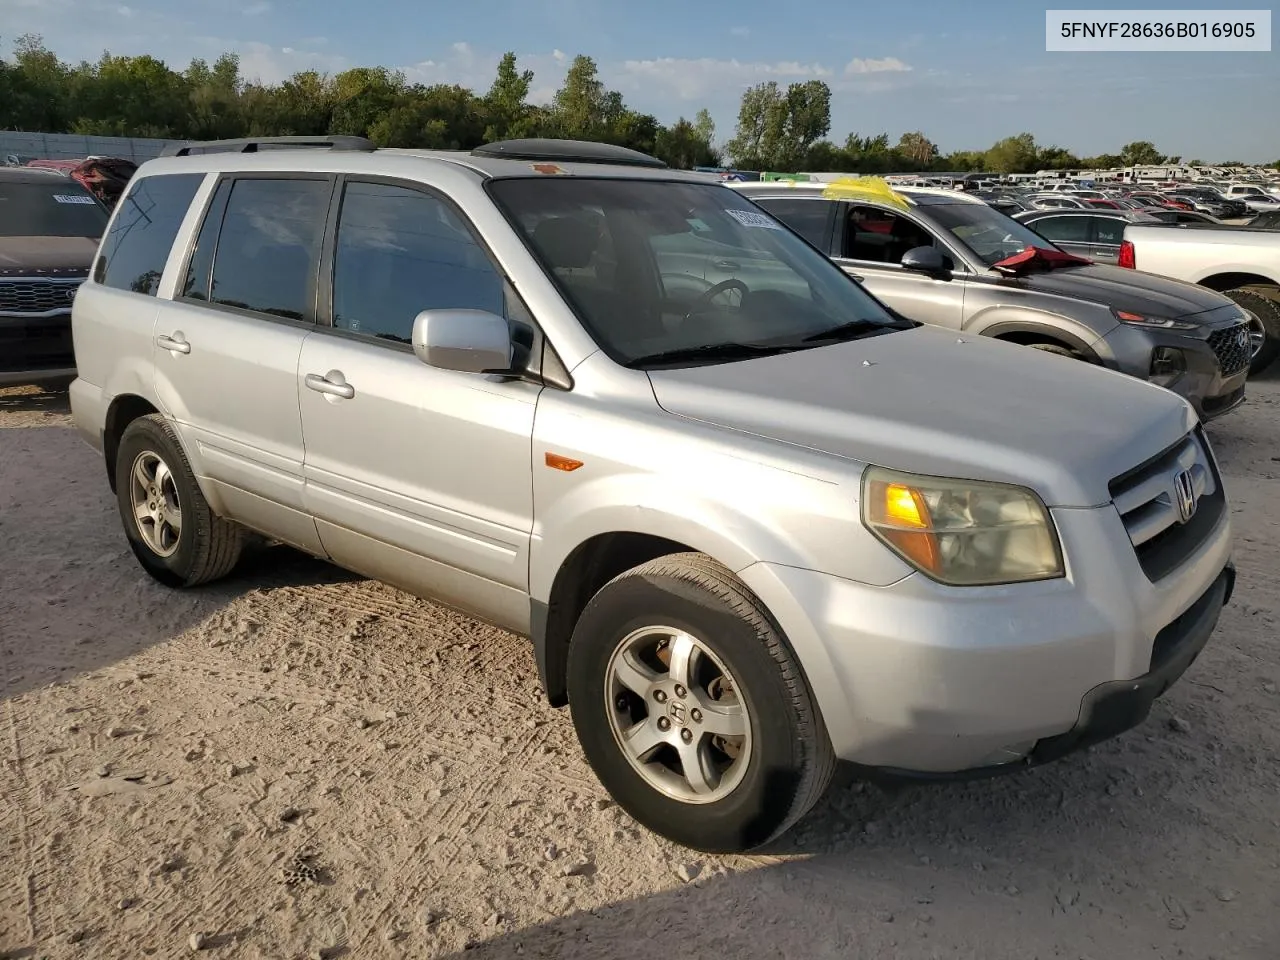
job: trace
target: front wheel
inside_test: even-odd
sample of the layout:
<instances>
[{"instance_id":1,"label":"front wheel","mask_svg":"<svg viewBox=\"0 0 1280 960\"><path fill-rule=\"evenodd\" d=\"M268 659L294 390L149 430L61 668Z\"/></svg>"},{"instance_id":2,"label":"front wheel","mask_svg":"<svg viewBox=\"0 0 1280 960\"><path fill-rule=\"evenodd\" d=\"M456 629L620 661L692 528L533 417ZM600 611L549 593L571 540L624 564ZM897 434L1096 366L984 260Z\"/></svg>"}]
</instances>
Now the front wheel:
<instances>
[{"instance_id":1,"label":"front wheel","mask_svg":"<svg viewBox=\"0 0 1280 960\"><path fill-rule=\"evenodd\" d=\"M133 421L125 430L118 448L115 466L116 489L119 511L129 543L138 561L151 576L168 586L185 587L210 581L228 574L238 560L243 542L241 527L214 514L201 492L177 436L169 422L159 415L148 415Z\"/></svg>"},{"instance_id":2,"label":"front wheel","mask_svg":"<svg viewBox=\"0 0 1280 960\"><path fill-rule=\"evenodd\" d=\"M1250 374L1257 374L1267 368L1280 354L1280 290L1263 286L1247 286L1226 290L1224 295L1230 298L1245 311L1248 320L1250 339Z\"/></svg>"},{"instance_id":3,"label":"front wheel","mask_svg":"<svg viewBox=\"0 0 1280 960\"><path fill-rule=\"evenodd\" d=\"M616 577L591 600L575 628L570 648L568 686L573 723L587 758L603 785L628 813L647 828L685 846L709 852L741 852L780 835L809 810L827 787L834 767L834 755L821 718L793 652L760 603L728 570L701 554L681 554L657 559Z\"/></svg>"}]
</instances>

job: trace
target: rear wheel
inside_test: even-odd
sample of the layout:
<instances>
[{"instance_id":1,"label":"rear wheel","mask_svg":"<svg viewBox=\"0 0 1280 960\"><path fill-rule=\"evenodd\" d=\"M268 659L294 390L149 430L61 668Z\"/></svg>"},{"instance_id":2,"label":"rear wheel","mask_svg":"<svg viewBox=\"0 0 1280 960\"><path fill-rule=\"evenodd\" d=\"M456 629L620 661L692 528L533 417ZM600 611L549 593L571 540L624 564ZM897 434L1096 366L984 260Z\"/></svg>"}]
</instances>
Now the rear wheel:
<instances>
[{"instance_id":1,"label":"rear wheel","mask_svg":"<svg viewBox=\"0 0 1280 960\"><path fill-rule=\"evenodd\" d=\"M616 577L591 600L575 628L569 656L568 691L574 724L586 756L602 783L623 808L644 826L685 846L710 852L740 852L764 843L785 831L818 800L830 780L835 760L824 726L792 651L759 602L728 570L701 554L681 554L657 559Z\"/></svg>"},{"instance_id":2,"label":"rear wheel","mask_svg":"<svg viewBox=\"0 0 1280 960\"><path fill-rule=\"evenodd\" d=\"M131 422L122 435L115 463L118 507L129 543L138 561L151 576L168 586L187 587L214 580L228 574L238 560L242 545L242 528L214 514L203 496L172 426L160 415L148 415Z\"/></svg>"},{"instance_id":3,"label":"rear wheel","mask_svg":"<svg viewBox=\"0 0 1280 960\"><path fill-rule=\"evenodd\" d=\"M1251 374L1256 374L1267 368L1280 354L1280 288L1261 286L1245 286L1228 290L1223 293L1238 304L1245 312L1249 323L1251 360L1249 369Z\"/></svg>"}]
</instances>

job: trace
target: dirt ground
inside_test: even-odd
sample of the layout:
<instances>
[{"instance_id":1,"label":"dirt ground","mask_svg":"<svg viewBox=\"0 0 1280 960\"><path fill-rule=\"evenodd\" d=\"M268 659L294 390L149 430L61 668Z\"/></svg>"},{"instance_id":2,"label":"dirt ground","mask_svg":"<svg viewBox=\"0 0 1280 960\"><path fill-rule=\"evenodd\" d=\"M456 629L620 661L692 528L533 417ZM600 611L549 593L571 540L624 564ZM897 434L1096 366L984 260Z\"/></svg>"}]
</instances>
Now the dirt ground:
<instances>
[{"instance_id":1,"label":"dirt ground","mask_svg":"<svg viewBox=\"0 0 1280 960\"><path fill-rule=\"evenodd\" d=\"M146 579L128 552L99 458L69 429L65 395L10 389L0 399L0 956L44 958L235 957L446 957L467 949L476 957L884 958L1276 960L1280 955L1280 583L1280 369L1250 384L1250 403L1209 429L1233 496L1239 587L1208 650L1140 728L1084 754L1017 776L969 784L884 788L842 779L811 817L764 856L717 858L693 855L643 832L607 800L576 747L568 715L542 703L527 642L285 550L259 552L225 583L174 593Z\"/></svg>"}]
</instances>

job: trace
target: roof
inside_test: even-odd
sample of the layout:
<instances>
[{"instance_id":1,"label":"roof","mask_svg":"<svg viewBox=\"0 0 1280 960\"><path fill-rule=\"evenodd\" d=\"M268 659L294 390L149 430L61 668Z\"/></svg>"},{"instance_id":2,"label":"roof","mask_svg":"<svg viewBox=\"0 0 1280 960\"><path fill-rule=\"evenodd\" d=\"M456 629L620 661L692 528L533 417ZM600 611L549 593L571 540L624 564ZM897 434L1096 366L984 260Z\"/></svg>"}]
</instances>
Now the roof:
<instances>
[{"instance_id":1,"label":"roof","mask_svg":"<svg viewBox=\"0 0 1280 960\"><path fill-rule=\"evenodd\" d=\"M985 200L964 192L941 188L895 187L894 192L900 195L913 205L918 206L957 204L985 204ZM781 181L762 182L754 181L726 184L731 188L750 195L764 195L779 196L787 194L820 195L834 184Z\"/></svg>"},{"instance_id":2,"label":"roof","mask_svg":"<svg viewBox=\"0 0 1280 960\"><path fill-rule=\"evenodd\" d=\"M612 145L562 140L517 140L489 144L475 151L404 148L376 148L364 138L344 137L313 138L270 138L175 145L158 159L145 164L145 173L190 171L209 172L237 171L344 172L412 176L413 159L464 169L481 178L553 176L581 176L719 183L717 175L670 169L653 157ZM591 155L596 162L571 159L582 154Z\"/></svg>"},{"instance_id":3,"label":"roof","mask_svg":"<svg viewBox=\"0 0 1280 960\"><path fill-rule=\"evenodd\" d=\"M0 167L0 181L7 182L41 183L46 184L56 179L62 184L75 189L80 189L78 184L71 180L62 172L56 169L21 167Z\"/></svg>"}]
</instances>

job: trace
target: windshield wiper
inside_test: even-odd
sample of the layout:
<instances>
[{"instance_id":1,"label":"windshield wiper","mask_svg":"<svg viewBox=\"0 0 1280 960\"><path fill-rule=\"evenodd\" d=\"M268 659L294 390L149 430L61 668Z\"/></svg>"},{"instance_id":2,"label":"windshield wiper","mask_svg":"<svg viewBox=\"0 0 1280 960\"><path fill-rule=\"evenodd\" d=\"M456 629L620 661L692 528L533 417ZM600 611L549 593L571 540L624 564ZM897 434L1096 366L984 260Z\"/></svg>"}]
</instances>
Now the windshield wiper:
<instances>
[{"instance_id":1,"label":"windshield wiper","mask_svg":"<svg viewBox=\"0 0 1280 960\"><path fill-rule=\"evenodd\" d=\"M711 362L736 360L771 355L800 348L793 344L774 345L731 342L721 343L671 349L637 357L627 361L625 365L632 368L642 368L652 364L675 363L687 361L704 361Z\"/></svg>"},{"instance_id":2,"label":"windshield wiper","mask_svg":"<svg viewBox=\"0 0 1280 960\"><path fill-rule=\"evenodd\" d=\"M905 325L901 325L866 319L859 319L840 324L823 331L803 337L800 342L808 344L823 342L836 342L857 339L862 336L870 334L898 329L903 329Z\"/></svg>"}]
</instances>

